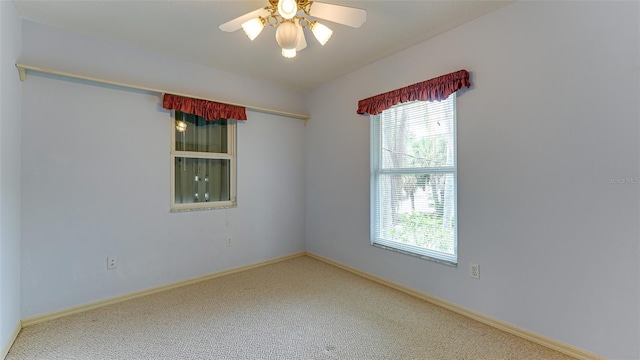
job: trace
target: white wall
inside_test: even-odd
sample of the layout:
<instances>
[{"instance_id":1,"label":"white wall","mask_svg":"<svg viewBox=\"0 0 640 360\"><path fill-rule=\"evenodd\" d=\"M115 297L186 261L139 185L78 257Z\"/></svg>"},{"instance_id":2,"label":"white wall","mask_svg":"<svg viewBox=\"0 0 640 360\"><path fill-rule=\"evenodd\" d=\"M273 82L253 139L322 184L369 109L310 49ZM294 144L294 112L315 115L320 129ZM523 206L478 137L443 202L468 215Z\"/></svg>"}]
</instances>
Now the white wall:
<instances>
[{"instance_id":1,"label":"white wall","mask_svg":"<svg viewBox=\"0 0 640 360\"><path fill-rule=\"evenodd\" d=\"M302 121L248 111L248 121L238 125L238 207L233 209L177 213L169 213L170 176L170 112L162 109L159 95L29 73L23 85L22 176L22 317L29 317L218 271L270 259L304 250L304 126ZM173 61L99 40L87 38L24 21L24 63L55 68L68 60L68 66L91 69L91 76L104 73L129 74L131 66L138 66L137 79L126 81L160 87L170 71L172 89L204 96L229 95L235 102L250 103L274 96L278 104L292 104L299 107L282 110L303 111L288 91L190 64ZM265 97L236 93L226 88L263 89ZM115 271L105 269L108 255L118 256L119 266ZM52 55L50 42L58 45L65 50ZM226 246L227 233L235 240L231 247ZM220 77L225 81L208 81Z\"/></svg>"},{"instance_id":2,"label":"white wall","mask_svg":"<svg viewBox=\"0 0 640 360\"><path fill-rule=\"evenodd\" d=\"M0 355L9 342L20 321L20 175L20 147L21 87L15 63L21 51L21 20L12 2L0 1Z\"/></svg>"},{"instance_id":3,"label":"white wall","mask_svg":"<svg viewBox=\"0 0 640 360\"><path fill-rule=\"evenodd\" d=\"M419 45L361 69L309 93L307 105L313 117L306 132L306 238L308 250L534 332L613 359L639 359L638 345L640 304L639 232L640 169L639 164L640 2L523 2L513 4ZM369 118L355 115L357 100L464 68L471 72L472 89L458 93L459 196L459 267L451 267L369 246ZM480 263L481 279L476 281L468 276L469 262ZM629 183L610 183L610 179L633 178Z\"/></svg>"}]
</instances>

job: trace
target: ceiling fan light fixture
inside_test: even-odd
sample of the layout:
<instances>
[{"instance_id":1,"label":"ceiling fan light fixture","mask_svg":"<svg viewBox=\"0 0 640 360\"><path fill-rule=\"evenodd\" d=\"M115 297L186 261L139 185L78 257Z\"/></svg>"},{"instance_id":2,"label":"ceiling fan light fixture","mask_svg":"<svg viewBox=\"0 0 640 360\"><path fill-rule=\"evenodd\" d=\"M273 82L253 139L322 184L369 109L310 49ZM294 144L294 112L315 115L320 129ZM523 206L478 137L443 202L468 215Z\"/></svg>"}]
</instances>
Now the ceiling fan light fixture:
<instances>
[{"instance_id":1,"label":"ceiling fan light fixture","mask_svg":"<svg viewBox=\"0 0 640 360\"><path fill-rule=\"evenodd\" d=\"M295 49L296 51L300 51L307 47L307 45L305 37L303 28L300 24L299 19L295 24L298 30L298 37L297 44Z\"/></svg>"},{"instance_id":2,"label":"ceiling fan light fixture","mask_svg":"<svg viewBox=\"0 0 640 360\"><path fill-rule=\"evenodd\" d=\"M285 21L279 25L276 31L276 40L279 46L283 49L295 49L298 43L299 38L298 33L298 28L293 22L289 21Z\"/></svg>"},{"instance_id":3,"label":"ceiling fan light fixture","mask_svg":"<svg viewBox=\"0 0 640 360\"><path fill-rule=\"evenodd\" d=\"M264 23L262 19L258 17L259 18L254 18L249 20L245 22L241 25L246 34L252 42L260 33L261 33L264 28Z\"/></svg>"},{"instance_id":4,"label":"ceiling fan light fixture","mask_svg":"<svg viewBox=\"0 0 640 360\"><path fill-rule=\"evenodd\" d=\"M319 43L324 46L332 36L333 31L326 26L317 22L314 18L357 28L361 26L366 20L367 10L347 6L325 3L321 0L268 0L268 5L240 16L219 26L220 31L233 32L242 28L252 42L261 33L266 25L276 29L276 40L282 51L284 57L293 57L300 51L307 47L307 41L305 37L305 29L311 31Z\"/></svg>"},{"instance_id":5,"label":"ceiling fan light fixture","mask_svg":"<svg viewBox=\"0 0 640 360\"><path fill-rule=\"evenodd\" d=\"M278 12L282 18L287 19L292 19L296 14L298 10L298 6L296 0L279 0L278 3Z\"/></svg>"},{"instance_id":6,"label":"ceiling fan light fixture","mask_svg":"<svg viewBox=\"0 0 640 360\"><path fill-rule=\"evenodd\" d=\"M186 131L187 129L187 123L183 121L179 120L177 121L176 122L176 129L177 131L182 133Z\"/></svg>"},{"instance_id":7,"label":"ceiling fan light fixture","mask_svg":"<svg viewBox=\"0 0 640 360\"><path fill-rule=\"evenodd\" d=\"M292 58L296 56L297 52L295 48L291 49L284 49L283 47L282 52L282 56L286 58Z\"/></svg>"},{"instance_id":8,"label":"ceiling fan light fixture","mask_svg":"<svg viewBox=\"0 0 640 360\"><path fill-rule=\"evenodd\" d=\"M324 46L328 41L332 35L333 31L326 26L316 21L314 21L311 26L311 30L315 37L322 46Z\"/></svg>"}]
</instances>

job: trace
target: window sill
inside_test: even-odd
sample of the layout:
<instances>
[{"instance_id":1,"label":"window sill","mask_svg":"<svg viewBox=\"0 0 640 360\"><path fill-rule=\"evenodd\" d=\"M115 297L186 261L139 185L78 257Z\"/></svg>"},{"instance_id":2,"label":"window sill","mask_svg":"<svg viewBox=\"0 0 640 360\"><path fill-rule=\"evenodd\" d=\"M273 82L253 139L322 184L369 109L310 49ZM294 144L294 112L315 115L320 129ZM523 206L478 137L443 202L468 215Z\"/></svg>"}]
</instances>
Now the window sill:
<instances>
[{"instance_id":1,"label":"window sill","mask_svg":"<svg viewBox=\"0 0 640 360\"><path fill-rule=\"evenodd\" d=\"M425 260L453 267L457 267L458 265L457 263L428 256L407 251L387 246L375 243L372 244L372 246L378 248L395 252L419 258Z\"/></svg>"},{"instance_id":2,"label":"window sill","mask_svg":"<svg viewBox=\"0 0 640 360\"><path fill-rule=\"evenodd\" d=\"M236 208L237 204L236 203L232 203L232 204L216 206L211 206L192 208L171 208L169 212L173 213L189 212L210 210L225 209Z\"/></svg>"}]
</instances>

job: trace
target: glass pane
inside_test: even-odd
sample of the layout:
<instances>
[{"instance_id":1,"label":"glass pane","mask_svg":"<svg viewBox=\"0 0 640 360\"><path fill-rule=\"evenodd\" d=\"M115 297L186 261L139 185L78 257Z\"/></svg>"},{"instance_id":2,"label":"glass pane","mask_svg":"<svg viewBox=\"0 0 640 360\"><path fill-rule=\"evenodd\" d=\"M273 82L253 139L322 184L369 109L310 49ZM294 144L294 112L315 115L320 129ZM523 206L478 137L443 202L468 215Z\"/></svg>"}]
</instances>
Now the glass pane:
<instances>
[{"instance_id":1,"label":"glass pane","mask_svg":"<svg viewBox=\"0 0 640 360\"><path fill-rule=\"evenodd\" d=\"M455 208L454 177L452 173L446 174L426 174L380 175L379 193L377 208L377 213L379 224L379 232L378 237L388 241L410 245L451 254L455 254Z\"/></svg>"},{"instance_id":2,"label":"glass pane","mask_svg":"<svg viewBox=\"0 0 640 360\"><path fill-rule=\"evenodd\" d=\"M176 141L175 146L176 151L204 152L215 153L227 153L227 120L223 119L212 121L208 121L201 117L194 115L175 111L176 120L175 137Z\"/></svg>"},{"instance_id":3,"label":"glass pane","mask_svg":"<svg viewBox=\"0 0 640 360\"><path fill-rule=\"evenodd\" d=\"M224 201L230 201L230 160L224 159L207 159L175 157L175 204Z\"/></svg>"},{"instance_id":4,"label":"glass pane","mask_svg":"<svg viewBox=\"0 0 640 360\"><path fill-rule=\"evenodd\" d=\"M384 111L380 116L381 126L381 169L453 166L455 161L454 146L454 125L455 117L453 103L453 95L446 100L439 102L427 102L419 101L394 107Z\"/></svg>"}]
</instances>

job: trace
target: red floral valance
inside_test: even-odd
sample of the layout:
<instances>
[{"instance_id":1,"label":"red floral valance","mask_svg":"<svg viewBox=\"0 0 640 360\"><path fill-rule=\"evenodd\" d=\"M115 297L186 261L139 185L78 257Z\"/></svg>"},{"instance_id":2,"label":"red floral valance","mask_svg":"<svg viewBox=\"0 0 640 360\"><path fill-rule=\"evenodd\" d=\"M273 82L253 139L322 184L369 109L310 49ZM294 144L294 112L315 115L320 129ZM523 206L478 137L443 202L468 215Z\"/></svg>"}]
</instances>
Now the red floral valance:
<instances>
[{"instance_id":1,"label":"red floral valance","mask_svg":"<svg viewBox=\"0 0 640 360\"><path fill-rule=\"evenodd\" d=\"M358 103L357 113L362 114L375 115L397 104L416 100L427 101L440 101L445 99L450 95L463 87L470 87L469 74L467 70L459 70L459 71L444 75L385 93L361 100Z\"/></svg>"},{"instance_id":2,"label":"red floral valance","mask_svg":"<svg viewBox=\"0 0 640 360\"><path fill-rule=\"evenodd\" d=\"M207 120L229 119L242 120L246 120L246 108L238 106L219 103L212 101L191 98L168 94L164 94L163 99L163 108L171 110L177 110L182 112L196 115L204 118Z\"/></svg>"}]
</instances>

